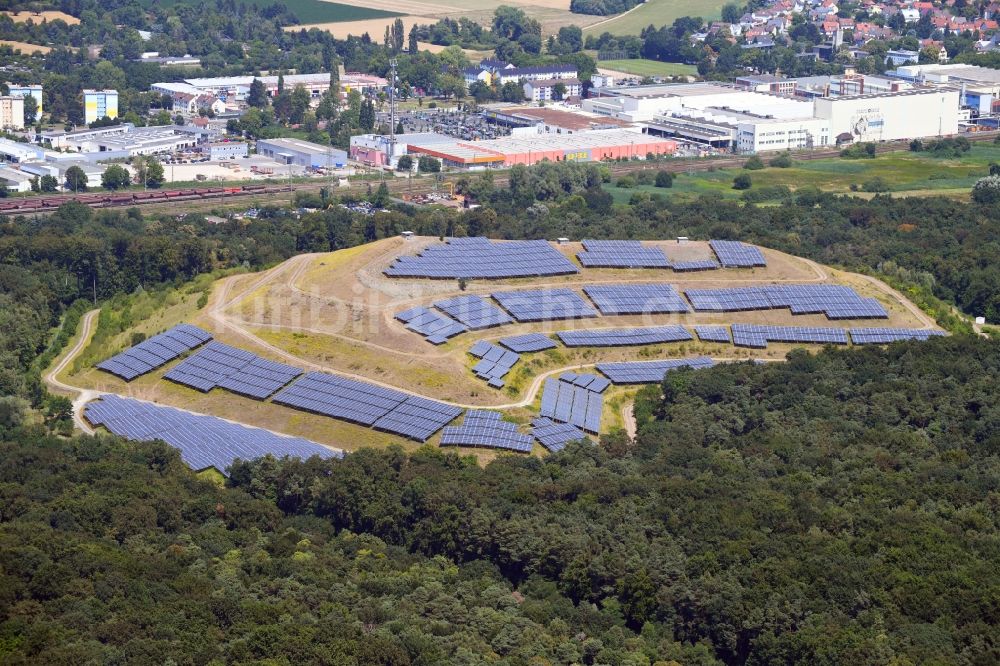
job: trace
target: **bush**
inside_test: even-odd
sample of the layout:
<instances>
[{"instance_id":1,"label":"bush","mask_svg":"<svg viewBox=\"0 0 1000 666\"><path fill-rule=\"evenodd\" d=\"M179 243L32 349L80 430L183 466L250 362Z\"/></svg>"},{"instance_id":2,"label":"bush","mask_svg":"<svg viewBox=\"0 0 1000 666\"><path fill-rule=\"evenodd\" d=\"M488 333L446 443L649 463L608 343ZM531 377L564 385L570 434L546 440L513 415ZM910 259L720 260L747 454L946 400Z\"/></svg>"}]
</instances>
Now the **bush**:
<instances>
[{"instance_id":1,"label":"bush","mask_svg":"<svg viewBox=\"0 0 1000 666\"><path fill-rule=\"evenodd\" d=\"M771 167L782 168L788 168L792 166L793 162L789 153L785 152L771 159L769 163Z\"/></svg>"},{"instance_id":2,"label":"bush","mask_svg":"<svg viewBox=\"0 0 1000 666\"><path fill-rule=\"evenodd\" d=\"M636 180L638 184L643 185L654 185L655 175L652 171L644 170L635 174Z\"/></svg>"},{"instance_id":3,"label":"bush","mask_svg":"<svg viewBox=\"0 0 1000 666\"><path fill-rule=\"evenodd\" d=\"M411 171L413 164L413 158L409 155L404 155L399 158L397 165L397 171Z\"/></svg>"},{"instance_id":4,"label":"bush","mask_svg":"<svg viewBox=\"0 0 1000 666\"><path fill-rule=\"evenodd\" d=\"M972 188L972 197L974 201L981 204L994 205L1000 204L1000 175L992 175L979 179Z\"/></svg>"},{"instance_id":5,"label":"bush","mask_svg":"<svg viewBox=\"0 0 1000 666\"><path fill-rule=\"evenodd\" d=\"M757 170L764 169L765 165L760 157L756 155L754 155L747 160L744 164L744 168L748 170Z\"/></svg>"},{"instance_id":6,"label":"bush","mask_svg":"<svg viewBox=\"0 0 1000 666\"><path fill-rule=\"evenodd\" d=\"M422 173L436 173L441 171L441 162L436 158L426 155L421 155L418 160L418 170Z\"/></svg>"},{"instance_id":7,"label":"bush","mask_svg":"<svg viewBox=\"0 0 1000 666\"><path fill-rule=\"evenodd\" d=\"M747 190L751 188L752 184L751 178L749 174L740 174L734 178L733 183L733 189L740 190Z\"/></svg>"},{"instance_id":8,"label":"bush","mask_svg":"<svg viewBox=\"0 0 1000 666\"><path fill-rule=\"evenodd\" d=\"M630 189L635 187L636 183L635 179L631 176L623 176L617 180L616 185L619 188L626 189Z\"/></svg>"},{"instance_id":9,"label":"bush","mask_svg":"<svg viewBox=\"0 0 1000 666\"><path fill-rule=\"evenodd\" d=\"M655 186L659 188L671 188L674 180L674 174L667 171L659 171L656 175Z\"/></svg>"},{"instance_id":10,"label":"bush","mask_svg":"<svg viewBox=\"0 0 1000 666\"><path fill-rule=\"evenodd\" d=\"M882 178L877 176L862 183L862 190L866 192L870 192L877 193L889 191L889 184Z\"/></svg>"},{"instance_id":11,"label":"bush","mask_svg":"<svg viewBox=\"0 0 1000 666\"><path fill-rule=\"evenodd\" d=\"M856 144L843 149L840 154L842 158L851 159L861 159L874 158L876 154L877 150L876 144L870 143Z\"/></svg>"}]
</instances>

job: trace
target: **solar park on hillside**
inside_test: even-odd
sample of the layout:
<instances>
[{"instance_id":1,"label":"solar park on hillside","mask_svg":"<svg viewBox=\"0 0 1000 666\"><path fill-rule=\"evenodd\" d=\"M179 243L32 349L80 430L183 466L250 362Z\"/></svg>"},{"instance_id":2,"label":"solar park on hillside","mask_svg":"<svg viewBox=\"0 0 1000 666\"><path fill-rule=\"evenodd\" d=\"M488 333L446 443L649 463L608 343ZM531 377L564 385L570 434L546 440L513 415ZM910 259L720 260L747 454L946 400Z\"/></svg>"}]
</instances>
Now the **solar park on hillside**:
<instances>
[{"instance_id":1,"label":"solar park on hillside","mask_svg":"<svg viewBox=\"0 0 1000 666\"><path fill-rule=\"evenodd\" d=\"M526 434L496 411L463 408L367 381L321 372L308 372L217 341L207 331L184 323L99 363L97 367L128 382L179 359L162 378L204 393L218 389L424 442L441 432L440 445L531 452L535 441L552 453L600 431L605 393L609 386L660 382L671 370L710 368L714 363L709 356L596 363L594 373L563 372L542 382L539 413ZM784 284L680 291L668 283L593 284L572 288L498 290L488 295L463 294L408 308L394 315L405 327L438 346L462 334L518 323L633 315L738 312L787 308L793 315L822 314L831 320L888 318L888 312L874 299L862 297L850 287L830 284ZM475 341L466 351L476 359L472 373L498 390L523 355L563 347L607 348L698 341L763 349L770 343L885 344L901 340L924 340L944 333L929 329L780 326L734 323L730 325L665 325L623 328L603 327L558 331L553 336L532 332ZM332 457L340 453L302 438L287 437L208 416L107 394L84 409L88 420L124 437L142 440L161 439L179 449L185 462L195 469L214 467L224 472L235 458L251 458L266 454ZM494 242L483 238L456 238L426 248L415 257L399 256L385 272L390 278L495 279L565 275L580 272L573 262L545 241ZM713 258L671 261L662 248L633 241L585 241L578 258L584 267L619 268L671 268L675 270L766 267L766 259L758 248L735 241L710 241Z\"/></svg>"},{"instance_id":2,"label":"solar park on hillside","mask_svg":"<svg viewBox=\"0 0 1000 666\"><path fill-rule=\"evenodd\" d=\"M341 453L305 439L277 435L269 431L237 424L218 418L113 395L103 395L101 399L87 404L84 413L89 423L105 427L114 434L136 441L161 440L179 450L183 461L195 470L214 468L225 474L235 459L251 460L269 454L280 458L284 456L307 458L315 455L326 458L340 456Z\"/></svg>"}]
</instances>

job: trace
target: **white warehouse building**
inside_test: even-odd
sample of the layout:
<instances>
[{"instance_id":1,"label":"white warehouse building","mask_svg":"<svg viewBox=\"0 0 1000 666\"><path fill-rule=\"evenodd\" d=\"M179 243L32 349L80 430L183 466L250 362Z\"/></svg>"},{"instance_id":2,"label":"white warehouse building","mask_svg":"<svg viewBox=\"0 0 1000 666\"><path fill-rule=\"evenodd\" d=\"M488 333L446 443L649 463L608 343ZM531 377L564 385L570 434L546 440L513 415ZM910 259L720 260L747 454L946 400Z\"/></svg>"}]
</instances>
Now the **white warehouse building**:
<instances>
[{"instance_id":1,"label":"white warehouse building","mask_svg":"<svg viewBox=\"0 0 1000 666\"><path fill-rule=\"evenodd\" d=\"M899 92L849 97L818 98L814 100L816 117L828 121L831 135L835 141L888 141L957 134L959 125L959 90L938 88L927 89L921 88Z\"/></svg>"}]
</instances>

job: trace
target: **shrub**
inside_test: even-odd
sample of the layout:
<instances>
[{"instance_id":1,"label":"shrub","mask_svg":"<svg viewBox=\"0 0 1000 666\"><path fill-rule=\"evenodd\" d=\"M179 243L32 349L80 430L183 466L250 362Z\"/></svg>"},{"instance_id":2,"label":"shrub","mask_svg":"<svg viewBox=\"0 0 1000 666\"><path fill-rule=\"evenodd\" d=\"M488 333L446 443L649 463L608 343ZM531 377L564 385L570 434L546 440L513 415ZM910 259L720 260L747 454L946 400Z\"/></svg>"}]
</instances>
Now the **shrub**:
<instances>
[{"instance_id":1,"label":"shrub","mask_svg":"<svg viewBox=\"0 0 1000 666\"><path fill-rule=\"evenodd\" d=\"M623 189L630 189L635 187L636 183L635 179L631 176L623 176L616 181L616 186Z\"/></svg>"},{"instance_id":2,"label":"shrub","mask_svg":"<svg viewBox=\"0 0 1000 666\"><path fill-rule=\"evenodd\" d=\"M765 165L759 156L755 155L747 160L744 165L744 168L748 170L757 170L764 169Z\"/></svg>"},{"instance_id":3,"label":"shrub","mask_svg":"<svg viewBox=\"0 0 1000 666\"><path fill-rule=\"evenodd\" d=\"M733 183L733 189L740 190L746 190L750 189L752 185L752 181L750 175L745 173L739 175L734 178Z\"/></svg>"},{"instance_id":4,"label":"shrub","mask_svg":"<svg viewBox=\"0 0 1000 666\"><path fill-rule=\"evenodd\" d=\"M1000 175L992 175L979 179L972 188L972 197L975 202L982 204L993 205L1000 204Z\"/></svg>"},{"instance_id":5,"label":"shrub","mask_svg":"<svg viewBox=\"0 0 1000 666\"><path fill-rule=\"evenodd\" d=\"M785 152L776 156L769 161L770 166L778 168L788 168L792 166L793 162L789 153Z\"/></svg>"},{"instance_id":6,"label":"shrub","mask_svg":"<svg viewBox=\"0 0 1000 666\"><path fill-rule=\"evenodd\" d=\"M436 158L426 155L421 155L418 160L418 170L422 173L436 173L441 171L441 162Z\"/></svg>"},{"instance_id":7,"label":"shrub","mask_svg":"<svg viewBox=\"0 0 1000 666\"><path fill-rule=\"evenodd\" d=\"M411 171L413 164L413 158L409 155L404 155L399 158L397 165L397 171Z\"/></svg>"},{"instance_id":8,"label":"shrub","mask_svg":"<svg viewBox=\"0 0 1000 666\"><path fill-rule=\"evenodd\" d=\"M671 188L674 180L674 174L667 171L659 171L656 175L655 182L655 186L659 188Z\"/></svg>"},{"instance_id":9,"label":"shrub","mask_svg":"<svg viewBox=\"0 0 1000 666\"><path fill-rule=\"evenodd\" d=\"M877 176L864 182L862 186L863 191L877 193L889 191L888 183L882 178Z\"/></svg>"}]
</instances>

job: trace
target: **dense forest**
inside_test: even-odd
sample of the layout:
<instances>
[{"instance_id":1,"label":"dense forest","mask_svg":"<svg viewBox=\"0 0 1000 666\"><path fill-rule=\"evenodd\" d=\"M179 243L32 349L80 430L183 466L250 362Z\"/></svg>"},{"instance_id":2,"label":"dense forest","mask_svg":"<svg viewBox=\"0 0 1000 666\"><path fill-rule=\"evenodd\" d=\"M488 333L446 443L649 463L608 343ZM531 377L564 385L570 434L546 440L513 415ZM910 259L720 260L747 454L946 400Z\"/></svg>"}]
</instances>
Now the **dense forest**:
<instances>
[{"instance_id":1,"label":"dense forest","mask_svg":"<svg viewBox=\"0 0 1000 666\"><path fill-rule=\"evenodd\" d=\"M543 459L506 456L486 466L429 448L408 456L399 450L364 450L339 461L260 461L236 464L229 488L198 480L166 445L132 445L109 438L57 440L30 428L5 430L0 457L0 656L5 663L172 663L503 664L881 664L995 665L1000 659L1000 438L1000 345L973 338L955 337L875 349L792 353L787 364L737 364L669 375L663 387L644 389L638 402L639 436L633 444L618 433Z\"/></svg>"}]
</instances>

